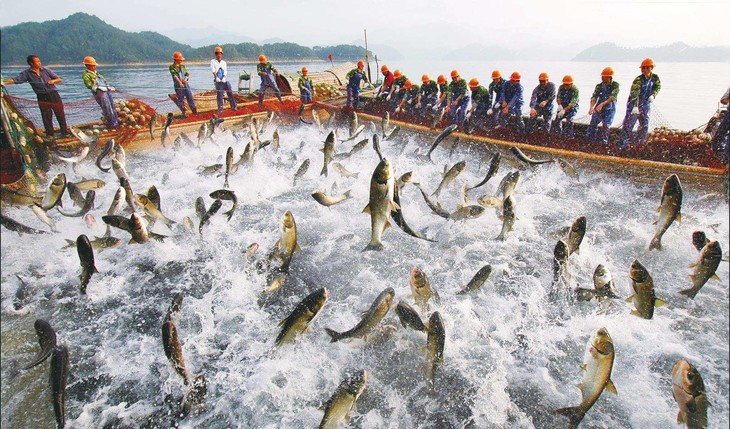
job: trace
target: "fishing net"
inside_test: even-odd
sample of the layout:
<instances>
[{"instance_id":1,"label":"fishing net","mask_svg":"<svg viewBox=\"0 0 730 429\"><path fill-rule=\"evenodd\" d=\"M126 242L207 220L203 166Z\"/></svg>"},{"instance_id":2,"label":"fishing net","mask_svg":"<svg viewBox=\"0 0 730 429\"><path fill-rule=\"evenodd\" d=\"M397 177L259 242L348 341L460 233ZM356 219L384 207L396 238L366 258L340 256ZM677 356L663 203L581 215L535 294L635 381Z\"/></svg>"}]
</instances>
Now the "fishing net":
<instances>
[{"instance_id":1,"label":"fishing net","mask_svg":"<svg viewBox=\"0 0 730 429\"><path fill-rule=\"evenodd\" d=\"M40 183L44 182L46 177L39 160L44 158L37 153L43 149L37 145L34 131L23 117L13 113L12 107L6 93L3 92L2 103L2 127L4 140L8 147L3 146L2 169L1 173L3 186L18 191L22 190L26 192L35 193Z\"/></svg>"}]
</instances>

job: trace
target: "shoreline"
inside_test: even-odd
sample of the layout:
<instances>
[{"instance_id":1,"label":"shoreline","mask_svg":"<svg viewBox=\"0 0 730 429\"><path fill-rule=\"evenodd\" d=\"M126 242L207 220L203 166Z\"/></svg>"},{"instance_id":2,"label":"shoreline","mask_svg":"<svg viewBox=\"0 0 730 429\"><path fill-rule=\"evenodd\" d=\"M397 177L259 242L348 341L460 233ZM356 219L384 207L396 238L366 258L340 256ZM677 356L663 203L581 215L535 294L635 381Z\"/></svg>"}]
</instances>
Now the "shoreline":
<instances>
[{"instance_id":1,"label":"shoreline","mask_svg":"<svg viewBox=\"0 0 730 429\"><path fill-rule=\"evenodd\" d=\"M164 66L172 64L172 59L168 62L143 62L121 63L113 63L99 62L99 67L116 66L131 66L135 67L144 66ZM273 58L269 62L281 64L302 63L315 63L330 62L328 61L317 58L307 59L283 59L281 60ZM62 67L83 66L83 63L70 63L66 64L58 63L45 64L44 62L43 67L47 67L51 68L56 67ZM259 62L255 60L225 60L230 65L244 64L243 65L257 64ZM206 65L210 63L210 60L194 61L187 61L187 60L182 63L188 65ZM11 64L0 66L0 68L5 67L28 67L28 65L24 63L25 64ZM334 62L338 63L343 63L351 60L343 60Z\"/></svg>"}]
</instances>

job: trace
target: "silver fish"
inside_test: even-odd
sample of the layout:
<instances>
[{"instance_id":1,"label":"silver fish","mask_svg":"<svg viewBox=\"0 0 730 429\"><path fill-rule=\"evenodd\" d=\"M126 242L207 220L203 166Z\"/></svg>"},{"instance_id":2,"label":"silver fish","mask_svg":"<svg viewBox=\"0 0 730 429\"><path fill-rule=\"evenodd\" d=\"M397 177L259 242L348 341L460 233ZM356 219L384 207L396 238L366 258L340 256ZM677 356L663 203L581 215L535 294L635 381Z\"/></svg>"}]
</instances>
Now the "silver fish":
<instances>
[{"instance_id":1,"label":"silver fish","mask_svg":"<svg viewBox=\"0 0 730 429\"><path fill-rule=\"evenodd\" d=\"M693 285L691 288L682 290L678 293L688 296L693 299L699 291L709 279L721 280L717 275L716 271L722 259L722 251L718 241L712 241L704 246L700 253L699 260L695 263L691 264L690 267L694 268L693 272L690 276Z\"/></svg>"},{"instance_id":2,"label":"silver fish","mask_svg":"<svg viewBox=\"0 0 730 429\"><path fill-rule=\"evenodd\" d=\"M97 167L101 170L105 172L109 172L111 168L106 168L102 167L101 163L104 158L110 154L111 154L115 143L113 138L107 140L101 151L97 157L96 162Z\"/></svg>"},{"instance_id":3,"label":"silver fish","mask_svg":"<svg viewBox=\"0 0 730 429\"><path fill-rule=\"evenodd\" d=\"M665 181L663 185L660 206L656 209L659 214L659 219L654 223L659 226L649 245L649 250L656 249L661 251L661 239L663 235L675 219L681 222L681 210L683 195L681 184L677 175L671 174Z\"/></svg>"},{"instance_id":4,"label":"silver fish","mask_svg":"<svg viewBox=\"0 0 730 429\"><path fill-rule=\"evenodd\" d=\"M534 166L546 163L555 162L551 159L541 160L536 160L529 157L522 152L519 148L512 146L510 150L519 160L531 166Z\"/></svg>"},{"instance_id":5,"label":"silver fish","mask_svg":"<svg viewBox=\"0 0 730 429\"><path fill-rule=\"evenodd\" d=\"M447 186L454 181L459 174L465 170L466 166L466 161L463 160L454 164L451 168L444 172L443 178L440 183L436 189L430 196L434 196L438 199L441 191Z\"/></svg>"},{"instance_id":6,"label":"silver fish","mask_svg":"<svg viewBox=\"0 0 730 429\"><path fill-rule=\"evenodd\" d=\"M343 194L337 197L332 197L327 195L321 191L316 191L311 194L314 199L320 204L327 207L334 205L352 198L351 191L350 189Z\"/></svg>"},{"instance_id":7,"label":"silver fish","mask_svg":"<svg viewBox=\"0 0 730 429\"><path fill-rule=\"evenodd\" d=\"M492 271L492 265L488 264L478 270L478 271L473 277L461 291L456 294L463 295L480 289L489 277Z\"/></svg>"},{"instance_id":8,"label":"silver fish","mask_svg":"<svg viewBox=\"0 0 730 429\"><path fill-rule=\"evenodd\" d=\"M633 302L636 309L631 311L631 314L647 319L652 319L656 307L664 306L668 303L660 299L656 298L653 281L651 276L643 265L641 265L636 259L631 263L629 275L631 282L630 282L633 294L625 300L628 302Z\"/></svg>"},{"instance_id":9,"label":"silver fish","mask_svg":"<svg viewBox=\"0 0 730 429\"><path fill-rule=\"evenodd\" d=\"M66 188L66 177L64 173L61 173L54 177L54 179L50 183L40 206L43 210L47 211L58 205L62 205L61 200Z\"/></svg>"},{"instance_id":10,"label":"silver fish","mask_svg":"<svg viewBox=\"0 0 730 429\"><path fill-rule=\"evenodd\" d=\"M210 193L209 195L211 198L229 201L231 201L233 205L231 209L223 214L228 216L228 222L230 220L237 207L237 198L234 191L230 190L222 189L221 190L217 190Z\"/></svg>"},{"instance_id":11,"label":"silver fish","mask_svg":"<svg viewBox=\"0 0 730 429\"><path fill-rule=\"evenodd\" d=\"M707 409L709 405L704 384L702 377L694 366L684 359L679 359L675 365L672 372L672 394L679 407L677 418L677 423L686 425L688 429L704 429L708 427Z\"/></svg>"},{"instance_id":12,"label":"silver fish","mask_svg":"<svg viewBox=\"0 0 730 429\"><path fill-rule=\"evenodd\" d=\"M328 135L324 143L324 147L321 151L323 152L324 156L324 164L320 175L328 176L328 164L332 161L333 157L336 152L337 139L335 131L331 131Z\"/></svg>"},{"instance_id":13,"label":"silver fish","mask_svg":"<svg viewBox=\"0 0 730 429\"><path fill-rule=\"evenodd\" d=\"M303 176L307 171L310 165L310 159L305 159L302 163L297 170L297 171L294 176L294 184L296 184L296 180L299 178L303 177Z\"/></svg>"},{"instance_id":14,"label":"silver fish","mask_svg":"<svg viewBox=\"0 0 730 429\"><path fill-rule=\"evenodd\" d=\"M499 152L495 152L490 162L490 166L485 178L481 182L476 185L467 189L470 190L477 188L487 183L498 171L500 162L501 156Z\"/></svg>"},{"instance_id":15,"label":"silver fish","mask_svg":"<svg viewBox=\"0 0 730 429\"><path fill-rule=\"evenodd\" d=\"M328 297L328 292L327 288L322 288L305 297L294 309L289 315L279 323L281 329L275 340L275 346L278 347L286 343L293 342L295 338L305 332L319 313L326 302Z\"/></svg>"},{"instance_id":16,"label":"silver fish","mask_svg":"<svg viewBox=\"0 0 730 429\"><path fill-rule=\"evenodd\" d=\"M50 366L50 384L53 404L57 427L61 428L65 427L65 408L66 390L69 368L69 356L67 346L61 345L55 348L52 354Z\"/></svg>"},{"instance_id":17,"label":"silver fish","mask_svg":"<svg viewBox=\"0 0 730 429\"><path fill-rule=\"evenodd\" d=\"M177 329L172 319L170 314L168 314L165 319L161 328L163 347L166 356L173 368L183 379L185 385L189 385L189 374L186 368L182 352L182 347L178 335Z\"/></svg>"},{"instance_id":18,"label":"silver fish","mask_svg":"<svg viewBox=\"0 0 730 429\"><path fill-rule=\"evenodd\" d=\"M513 227L516 220L516 203L512 195L508 195L503 202L502 207L502 214L498 217L503 221L503 225L500 233L496 239L503 241L506 239L506 234L513 230Z\"/></svg>"},{"instance_id":19,"label":"silver fish","mask_svg":"<svg viewBox=\"0 0 730 429\"><path fill-rule=\"evenodd\" d=\"M367 372L363 369L346 378L341 382L331 397L320 407L325 413L318 429L337 429L342 421L348 419L351 411L359 397L364 390L367 383Z\"/></svg>"},{"instance_id":20,"label":"silver fish","mask_svg":"<svg viewBox=\"0 0 730 429\"><path fill-rule=\"evenodd\" d=\"M388 218L392 210L400 209L393 200L395 180L393 168L387 158L384 158L375 169L371 178L370 186L369 203L362 211L371 215L371 240L364 250L382 250L383 246L381 240L382 235L390 225Z\"/></svg>"},{"instance_id":21,"label":"silver fish","mask_svg":"<svg viewBox=\"0 0 730 429\"><path fill-rule=\"evenodd\" d=\"M38 218L44 223L49 226L52 232L58 232L55 221L49 217L47 212L40 207L35 205L30 208Z\"/></svg>"},{"instance_id":22,"label":"silver fish","mask_svg":"<svg viewBox=\"0 0 730 429\"><path fill-rule=\"evenodd\" d=\"M584 237L586 230L586 220L585 216L579 216L572 224L566 240L569 248L569 254L575 253L580 255L580 245Z\"/></svg>"},{"instance_id":23,"label":"silver fish","mask_svg":"<svg viewBox=\"0 0 730 429\"><path fill-rule=\"evenodd\" d=\"M432 144L427 153L427 158L431 161L431 154L439 144L443 141L455 131L458 126L457 124L452 124L441 131Z\"/></svg>"},{"instance_id":24,"label":"silver fish","mask_svg":"<svg viewBox=\"0 0 730 429\"><path fill-rule=\"evenodd\" d=\"M438 369L443 363L443 356L445 345L445 328L439 312L435 311L431 315L429 319L427 330L426 361L424 368L424 373L428 393L432 395L435 394L435 376Z\"/></svg>"},{"instance_id":25,"label":"silver fish","mask_svg":"<svg viewBox=\"0 0 730 429\"><path fill-rule=\"evenodd\" d=\"M26 365L23 369L28 370L38 365L46 360L50 356L57 344L56 332L47 321L41 319L37 319L34 324L34 328L38 337L39 344L41 348L40 352L36 356L30 364Z\"/></svg>"},{"instance_id":26,"label":"silver fish","mask_svg":"<svg viewBox=\"0 0 730 429\"><path fill-rule=\"evenodd\" d=\"M222 201L220 199L216 199L201 218L198 230L201 235L203 227L209 223L211 217L220 209L222 205Z\"/></svg>"},{"instance_id":27,"label":"silver fish","mask_svg":"<svg viewBox=\"0 0 730 429\"><path fill-rule=\"evenodd\" d=\"M415 330L423 332L427 332L427 328L420 317L415 309L414 309L408 304L400 300L396 305L394 309L400 321L404 328L408 328L409 327Z\"/></svg>"},{"instance_id":28,"label":"silver fish","mask_svg":"<svg viewBox=\"0 0 730 429\"><path fill-rule=\"evenodd\" d=\"M92 275L99 272L95 265L93 249L91 244L88 238L85 234L81 234L76 241L76 246L79 257L82 270L80 277L80 290L82 294L86 294L86 289L90 280Z\"/></svg>"},{"instance_id":29,"label":"silver fish","mask_svg":"<svg viewBox=\"0 0 730 429\"><path fill-rule=\"evenodd\" d=\"M343 332L337 332L328 328L325 328L326 333L331 337L331 342L335 342L343 339L352 338L361 338L365 337L374 330L390 309L395 293L393 288L388 287L382 292L377 297L367 312L363 313L360 321L350 330Z\"/></svg>"}]
</instances>

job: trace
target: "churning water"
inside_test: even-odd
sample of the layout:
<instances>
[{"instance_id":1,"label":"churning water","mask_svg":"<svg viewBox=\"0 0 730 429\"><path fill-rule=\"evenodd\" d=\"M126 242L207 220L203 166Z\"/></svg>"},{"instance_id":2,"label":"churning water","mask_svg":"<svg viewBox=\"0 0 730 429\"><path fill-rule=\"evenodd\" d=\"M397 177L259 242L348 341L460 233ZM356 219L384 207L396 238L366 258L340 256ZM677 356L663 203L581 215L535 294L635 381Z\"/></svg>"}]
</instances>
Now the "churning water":
<instances>
[{"instance_id":1,"label":"churning water","mask_svg":"<svg viewBox=\"0 0 730 429\"><path fill-rule=\"evenodd\" d=\"M319 407L349 372L366 369L370 380L351 417L352 428L430 428L459 427L495 428L566 427L566 418L552 414L556 408L579 404L580 366L588 337L598 328L605 326L615 342L616 355L612 378L619 396L604 393L583 420L581 428L674 428L678 408L671 394L671 370L677 359L687 359L699 369L708 391L710 427L723 428L729 424L728 327L728 263L722 262L717 272L723 282L709 281L693 301L677 292L690 286L688 264L699 258L691 242L692 231L701 230L728 251L728 209L723 197L685 187L682 222L675 222L664 235L662 251L648 251L662 186L582 169L579 182L568 177L554 163L523 171L515 191L517 222L505 241L496 241L502 225L491 207L479 218L458 222L435 216L412 183L405 186L400 197L405 220L436 243L415 239L394 226L383 235L384 251L362 252L370 237L370 216L361 213L368 200L370 177L379 159L371 146L341 162L359 177L344 178L330 165L328 177L320 176L324 132L308 126L289 127L278 124L282 148L276 153L269 146L229 178L240 204L229 223L221 213L231 207L228 201L200 235L157 222L151 230L169 236L163 243L127 244L127 232L112 230L124 244L95 254L99 273L92 277L85 297L78 293L79 259L74 249L64 249L65 239L104 234L102 219L117 188L115 175L99 171L91 159L76 168L55 165L49 175L65 172L71 182L96 176L108 184L97 192L96 227L91 229L79 218L66 218L53 211L60 234L22 235L2 229L2 427L49 427L54 425L47 362L30 370L21 370L39 350L32 322L39 318L48 320L71 355L66 407L69 428L191 427L220 428L313 428L323 419ZM222 188L223 177L198 175L199 166L223 162L227 147L232 145L237 160L246 144L225 133L199 149L159 150L128 154L127 169L134 192L141 193L154 184L160 192L162 212L179 223L185 215L196 220L194 200ZM423 375L425 334L402 328L392 308L382 323L398 327L367 338L331 343L323 328L344 331L354 326L379 293L392 286L396 299L414 305L408 274L416 265L426 273L442 301L430 303L429 312L440 311L447 332L443 365L436 374L436 395L428 396ZM648 321L629 314L633 306L618 298L611 304L550 300L553 253L558 231L583 214L588 228L579 253L569 258L572 287L592 288L591 274L599 263L611 270L619 294L625 299L629 294L628 267L636 257L652 274L658 297L669 302ZM452 212L460 202L461 184L476 185L486 174L487 162L478 169L482 157L463 143L451 152L447 144L434 152L435 165L422 161L413 151L427 147L432 138L405 134L381 143L384 154L395 165L397 177L410 170L427 192L437 188L444 165L466 159L467 169L440 196L443 207ZM206 376L208 395L198 413L181 420L172 415L185 389L163 353L160 327L174 293L185 293L181 311L175 318L188 371ZM287 283L266 303L259 299L267 278L244 256L250 243L260 243L259 259L278 241L281 217L288 209L296 217L301 251L294 254ZM271 353L279 324L309 292L326 286L330 297L309 330L295 341ZM489 281L477 293L455 295L485 263L494 267ZM336 182L336 196L351 189L353 198L327 209L309 195L317 189L331 193ZM496 177L469 194L472 205L482 195L494 195L500 179L513 168L504 160ZM40 230L44 227L29 209L5 209L4 214ZM308 172L293 185L293 176L304 159L312 160ZM347 152L358 139L337 146ZM262 137L269 139L276 125L270 125Z\"/></svg>"}]
</instances>

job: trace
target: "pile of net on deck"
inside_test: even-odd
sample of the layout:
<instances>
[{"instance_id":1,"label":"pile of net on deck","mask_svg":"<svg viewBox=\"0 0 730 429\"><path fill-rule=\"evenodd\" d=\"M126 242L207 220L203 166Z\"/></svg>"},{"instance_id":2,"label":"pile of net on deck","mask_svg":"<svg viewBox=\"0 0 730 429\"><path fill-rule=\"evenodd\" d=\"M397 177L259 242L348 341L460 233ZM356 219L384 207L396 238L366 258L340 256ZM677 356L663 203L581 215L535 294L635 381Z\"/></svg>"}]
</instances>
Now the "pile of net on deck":
<instances>
[{"instance_id":1,"label":"pile of net on deck","mask_svg":"<svg viewBox=\"0 0 730 429\"><path fill-rule=\"evenodd\" d=\"M130 131L143 129L148 126L151 115L156 111L174 111L178 110L174 103L168 98L158 99L116 91L111 93L114 99L119 121L122 131L126 130ZM84 100L65 102L63 104L68 126L93 125L103 128L104 121L101 108L94 98L90 97ZM20 115L32 123L35 129L39 130L44 128L38 101L14 96L6 95L7 100ZM53 103L44 103L50 105Z\"/></svg>"}]
</instances>

